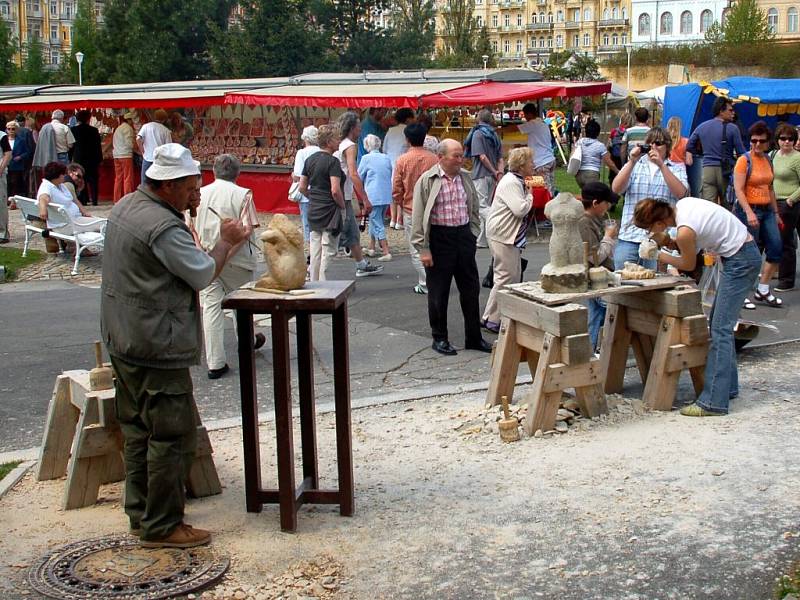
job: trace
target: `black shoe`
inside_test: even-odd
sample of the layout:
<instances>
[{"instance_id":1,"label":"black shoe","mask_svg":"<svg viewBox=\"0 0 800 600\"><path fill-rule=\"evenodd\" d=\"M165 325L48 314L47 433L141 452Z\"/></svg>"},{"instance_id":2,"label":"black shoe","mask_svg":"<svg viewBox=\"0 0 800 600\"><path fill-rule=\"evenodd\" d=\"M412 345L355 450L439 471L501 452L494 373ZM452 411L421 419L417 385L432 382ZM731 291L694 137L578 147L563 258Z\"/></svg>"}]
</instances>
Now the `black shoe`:
<instances>
[{"instance_id":1,"label":"black shoe","mask_svg":"<svg viewBox=\"0 0 800 600\"><path fill-rule=\"evenodd\" d=\"M262 333L257 333L254 338L254 350L260 349L264 345L266 341L266 336Z\"/></svg>"},{"instance_id":2,"label":"black shoe","mask_svg":"<svg viewBox=\"0 0 800 600\"><path fill-rule=\"evenodd\" d=\"M491 353L493 345L488 342L482 339L476 344L469 344L465 345L465 349L470 350L474 350L487 353Z\"/></svg>"},{"instance_id":3,"label":"black shoe","mask_svg":"<svg viewBox=\"0 0 800 600\"><path fill-rule=\"evenodd\" d=\"M229 367L226 363L222 368L216 369L209 369L208 374L208 379L214 380L220 378L229 371Z\"/></svg>"},{"instance_id":4,"label":"black shoe","mask_svg":"<svg viewBox=\"0 0 800 600\"><path fill-rule=\"evenodd\" d=\"M779 283L778 285L774 286L773 290L775 291L782 292L790 291L794 289L794 285L792 284L787 284Z\"/></svg>"},{"instance_id":5,"label":"black shoe","mask_svg":"<svg viewBox=\"0 0 800 600\"><path fill-rule=\"evenodd\" d=\"M8 238L0 238L0 244L4 244L9 243L10 239Z\"/></svg>"},{"instance_id":6,"label":"black shoe","mask_svg":"<svg viewBox=\"0 0 800 600\"><path fill-rule=\"evenodd\" d=\"M445 340L440 340L432 342L432 348L437 352L444 355L451 356L456 355L457 353L456 349L451 345L449 341Z\"/></svg>"}]
</instances>

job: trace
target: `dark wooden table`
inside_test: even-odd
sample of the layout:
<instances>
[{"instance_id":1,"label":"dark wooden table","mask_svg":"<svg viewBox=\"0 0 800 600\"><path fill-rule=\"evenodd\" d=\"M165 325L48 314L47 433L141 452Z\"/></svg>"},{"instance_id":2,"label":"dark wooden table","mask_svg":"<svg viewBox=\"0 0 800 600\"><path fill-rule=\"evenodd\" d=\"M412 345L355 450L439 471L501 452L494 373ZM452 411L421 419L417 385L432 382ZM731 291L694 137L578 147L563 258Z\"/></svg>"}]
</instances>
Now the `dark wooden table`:
<instances>
[{"instance_id":1,"label":"dark wooden table","mask_svg":"<svg viewBox=\"0 0 800 600\"><path fill-rule=\"evenodd\" d=\"M304 289L314 291L311 295L293 296L263 293L250 290L237 290L224 299L222 308L235 310L237 323L243 435L246 506L247 512L260 512L264 503L278 503L280 507L280 522L282 531L295 532L297 525L297 511L303 503L340 504L340 515L352 517L354 510L354 491L352 457L347 299L355 287L354 281L326 281L306 284ZM331 314L332 329L337 458L338 466L338 489L319 489L314 394L312 319L313 314ZM253 343L254 331L253 314L271 314L278 477L278 489L262 489L258 421L258 402ZM295 482L292 412L289 320L295 316L296 327L303 480L298 487Z\"/></svg>"}]
</instances>

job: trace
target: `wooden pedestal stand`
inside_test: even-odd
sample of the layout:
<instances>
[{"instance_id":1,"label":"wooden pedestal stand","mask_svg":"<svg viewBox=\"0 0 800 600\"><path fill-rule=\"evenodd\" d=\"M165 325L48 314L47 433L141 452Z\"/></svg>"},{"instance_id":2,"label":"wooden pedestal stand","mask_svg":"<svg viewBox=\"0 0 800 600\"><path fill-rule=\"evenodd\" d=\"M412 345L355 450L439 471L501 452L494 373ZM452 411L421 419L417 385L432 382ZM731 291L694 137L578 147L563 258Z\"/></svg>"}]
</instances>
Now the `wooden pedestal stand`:
<instances>
[{"instance_id":1,"label":"wooden pedestal stand","mask_svg":"<svg viewBox=\"0 0 800 600\"><path fill-rule=\"evenodd\" d=\"M702 313L700 290L688 288L631 293L606 296L607 310L600 360L607 394L622 391L628 348L632 347L641 379L645 385L643 399L650 409L668 411L672 408L681 371L688 368L697 395L703 390L709 336L706 317Z\"/></svg>"},{"instance_id":2,"label":"wooden pedestal stand","mask_svg":"<svg viewBox=\"0 0 800 600\"><path fill-rule=\"evenodd\" d=\"M96 503L100 484L124 480L125 473L122 455L123 441L114 406L115 389L95 391L89 390L89 373L83 370L65 371L57 377L53 395L49 406L45 430L36 475L38 481L60 478L67 474L67 480L62 507L67 510L88 506ZM197 450L187 484L188 491L197 498L221 493L221 486L213 461L210 440L195 407L195 420L197 424Z\"/></svg>"},{"instance_id":3,"label":"wooden pedestal stand","mask_svg":"<svg viewBox=\"0 0 800 600\"><path fill-rule=\"evenodd\" d=\"M593 356L587 328L587 310L583 305L571 304L547 306L513 294L502 289L497 295L502 316L501 328L493 358L487 402L493 405L499 404L502 396L512 398L519 362L526 360L533 378L533 383L527 399L529 406L524 428L530 436L537 430L549 430L554 428L557 414L563 390L574 388L583 415L593 417L607 412L600 363Z\"/></svg>"}]
</instances>

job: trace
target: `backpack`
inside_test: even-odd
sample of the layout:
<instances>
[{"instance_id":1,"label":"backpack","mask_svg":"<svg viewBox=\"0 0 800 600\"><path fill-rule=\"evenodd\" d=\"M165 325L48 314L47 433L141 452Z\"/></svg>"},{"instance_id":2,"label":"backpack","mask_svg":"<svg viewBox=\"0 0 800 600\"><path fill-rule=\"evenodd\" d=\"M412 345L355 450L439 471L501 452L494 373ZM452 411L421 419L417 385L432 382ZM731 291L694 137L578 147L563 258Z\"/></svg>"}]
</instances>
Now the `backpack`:
<instances>
[{"instance_id":1,"label":"backpack","mask_svg":"<svg viewBox=\"0 0 800 600\"><path fill-rule=\"evenodd\" d=\"M728 205L732 211L737 206L737 200L734 185L734 170L732 169L730 173L725 197ZM752 168L752 163L750 153L749 151L743 155L746 159L747 165L745 183L746 183L750 176ZM765 155L772 171L774 176L774 168L771 155Z\"/></svg>"},{"instance_id":2,"label":"backpack","mask_svg":"<svg viewBox=\"0 0 800 600\"><path fill-rule=\"evenodd\" d=\"M624 134L624 130L618 127L613 130L612 129L609 146L609 150L612 156L616 158L621 158L621 149L622 141Z\"/></svg>"}]
</instances>

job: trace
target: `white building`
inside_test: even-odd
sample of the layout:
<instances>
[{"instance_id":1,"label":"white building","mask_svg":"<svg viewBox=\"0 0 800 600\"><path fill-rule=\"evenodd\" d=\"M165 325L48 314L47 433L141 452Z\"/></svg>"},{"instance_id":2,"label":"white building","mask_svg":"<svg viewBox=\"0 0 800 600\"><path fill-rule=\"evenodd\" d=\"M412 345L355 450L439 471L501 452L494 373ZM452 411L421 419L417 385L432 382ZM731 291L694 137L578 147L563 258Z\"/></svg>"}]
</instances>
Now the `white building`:
<instances>
[{"instance_id":1,"label":"white building","mask_svg":"<svg viewBox=\"0 0 800 600\"><path fill-rule=\"evenodd\" d=\"M721 22L724 10L730 3L726 0L631 0L631 40L634 46L652 44L667 45L698 42L702 41L708 28L715 22Z\"/></svg>"}]
</instances>

